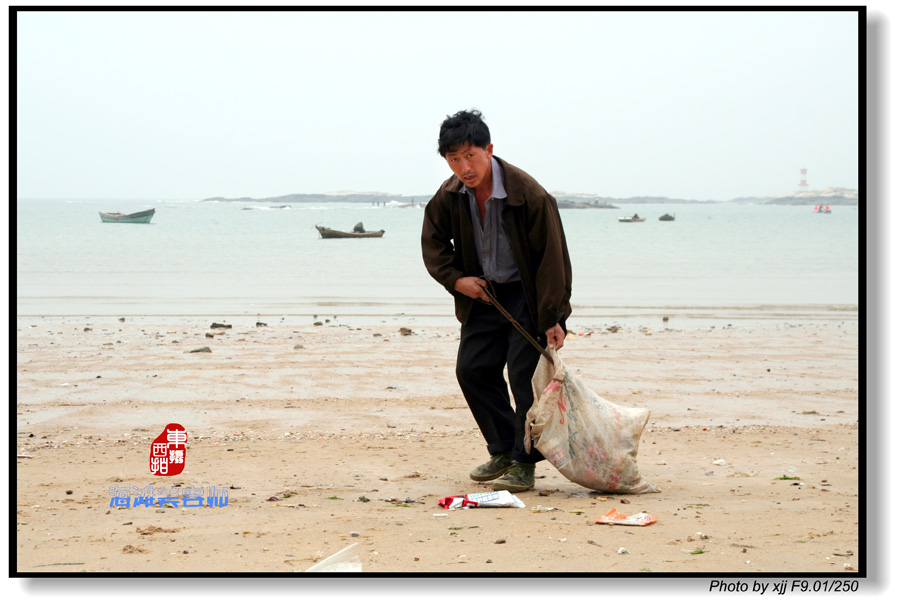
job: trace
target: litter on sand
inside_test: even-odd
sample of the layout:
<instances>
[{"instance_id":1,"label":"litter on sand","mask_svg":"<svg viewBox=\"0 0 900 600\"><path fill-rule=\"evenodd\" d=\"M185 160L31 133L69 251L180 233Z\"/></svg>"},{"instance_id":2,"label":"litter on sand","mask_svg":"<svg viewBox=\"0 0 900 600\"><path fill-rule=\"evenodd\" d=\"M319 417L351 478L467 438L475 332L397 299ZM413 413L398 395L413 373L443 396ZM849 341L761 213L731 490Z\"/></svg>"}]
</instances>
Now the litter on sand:
<instances>
[{"instance_id":1,"label":"litter on sand","mask_svg":"<svg viewBox=\"0 0 900 600\"><path fill-rule=\"evenodd\" d=\"M359 544L355 543L346 548L322 560L305 571L307 572L362 572L362 567L356 546Z\"/></svg>"},{"instance_id":2,"label":"litter on sand","mask_svg":"<svg viewBox=\"0 0 900 600\"><path fill-rule=\"evenodd\" d=\"M657 517L643 512L628 516L618 511L614 508L604 515L596 519L593 523L600 524L620 525L643 526L649 525L657 521Z\"/></svg>"},{"instance_id":3,"label":"litter on sand","mask_svg":"<svg viewBox=\"0 0 900 600\"><path fill-rule=\"evenodd\" d=\"M515 496L508 491L503 490L495 492L489 492L469 494L465 495L444 497L438 501L439 505L446 510L454 510L460 508L491 507L509 507L524 508L525 504Z\"/></svg>"}]
</instances>

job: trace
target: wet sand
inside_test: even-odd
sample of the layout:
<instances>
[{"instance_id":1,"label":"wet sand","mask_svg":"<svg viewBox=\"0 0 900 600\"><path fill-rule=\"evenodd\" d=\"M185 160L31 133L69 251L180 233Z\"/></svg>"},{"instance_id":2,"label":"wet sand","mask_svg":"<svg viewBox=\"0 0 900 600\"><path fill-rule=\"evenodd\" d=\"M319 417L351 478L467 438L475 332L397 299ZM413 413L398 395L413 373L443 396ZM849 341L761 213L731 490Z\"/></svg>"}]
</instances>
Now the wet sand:
<instances>
[{"instance_id":1,"label":"wet sand","mask_svg":"<svg viewBox=\"0 0 900 600\"><path fill-rule=\"evenodd\" d=\"M21 573L258 572L300 574L322 559L354 543L363 573L622 573L846 574L859 568L858 337L856 320L749 327L696 328L623 326L618 329L573 327L561 356L599 395L619 404L651 409L638 456L642 474L661 489L660 494L602 495L565 480L548 462L538 465L536 489L517 494L527 507L446 511L436 504L441 497L491 490L468 479L469 470L487 457L483 442L452 374L459 332L455 326L411 325L407 336L393 323L359 325L321 319L322 325L276 323L256 328L255 317L231 320L232 329L210 329L211 319L32 317L17 319L17 407L16 568ZM225 507L110 507L110 487L227 487L229 502ZM184 425L189 437L184 473L173 477L154 477L147 468L151 441L173 422ZM613 508L628 514L648 512L659 519L648 527L596 525L593 521ZM207 345L210 353L188 352Z\"/></svg>"}]
</instances>

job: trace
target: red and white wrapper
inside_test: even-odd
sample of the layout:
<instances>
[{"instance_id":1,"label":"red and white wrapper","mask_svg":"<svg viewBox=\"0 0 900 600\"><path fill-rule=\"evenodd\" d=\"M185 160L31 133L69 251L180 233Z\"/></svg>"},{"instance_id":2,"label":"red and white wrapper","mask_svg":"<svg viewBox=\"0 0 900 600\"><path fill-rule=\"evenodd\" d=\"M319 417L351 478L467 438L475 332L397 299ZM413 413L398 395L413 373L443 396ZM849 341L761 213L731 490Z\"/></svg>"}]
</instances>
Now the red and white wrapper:
<instances>
[{"instance_id":1,"label":"red and white wrapper","mask_svg":"<svg viewBox=\"0 0 900 600\"><path fill-rule=\"evenodd\" d=\"M441 507L447 510L454 510L460 508L491 507L507 507L524 508L525 504L519 499L507 491L503 490L501 491L478 493L456 496L449 496L441 499L437 502Z\"/></svg>"},{"instance_id":2,"label":"red and white wrapper","mask_svg":"<svg viewBox=\"0 0 900 600\"><path fill-rule=\"evenodd\" d=\"M628 516L612 508L607 514L595 519L594 523L599 524L619 525L644 526L652 524L657 521L657 517L643 512Z\"/></svg>"}]
</instances>

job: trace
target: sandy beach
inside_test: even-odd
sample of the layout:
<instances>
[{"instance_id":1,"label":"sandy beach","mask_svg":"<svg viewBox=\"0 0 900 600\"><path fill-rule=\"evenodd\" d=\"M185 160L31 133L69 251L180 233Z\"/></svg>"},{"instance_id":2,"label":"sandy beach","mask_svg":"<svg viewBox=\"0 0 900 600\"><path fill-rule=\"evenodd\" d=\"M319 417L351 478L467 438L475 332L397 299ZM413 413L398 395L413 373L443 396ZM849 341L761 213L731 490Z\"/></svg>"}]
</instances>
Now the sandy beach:
<instances>
[{"instance_id":1,"label":"sandy beach","mask_svg":"<svg viewBox=\"0 0 900 600\"><path fill-rule=\"evenodd\" d=\"M677 324L652 327L572 328L561 356L600 396L619 404L651 409L638 456L641 472L662 491L640 495L601 494L567 481L547 461L538 465L536 489L517 495L527 507L443 510L439 498L491 490L468 479L469 470L488 456L452 374L459 332L456 326L357 325L320 317L315 324L255 323L255 318L234 318L227 329L211 329L213 318L18 317L17 322L17 407L16 567L19 573L257 572L301 574L322 559L354 544L363 573L700 573L849 575L860 569L859 527L858 320L746 327L679 328ZM227 507L111 507L111 487L228 488ZM184 472L174 477L153 476L148 467L151 443L169 422L181 424L189 434ZM593 524L613 508L630 515L644 511L658 520L645 528Z\"/></svg>"}]
</instances>

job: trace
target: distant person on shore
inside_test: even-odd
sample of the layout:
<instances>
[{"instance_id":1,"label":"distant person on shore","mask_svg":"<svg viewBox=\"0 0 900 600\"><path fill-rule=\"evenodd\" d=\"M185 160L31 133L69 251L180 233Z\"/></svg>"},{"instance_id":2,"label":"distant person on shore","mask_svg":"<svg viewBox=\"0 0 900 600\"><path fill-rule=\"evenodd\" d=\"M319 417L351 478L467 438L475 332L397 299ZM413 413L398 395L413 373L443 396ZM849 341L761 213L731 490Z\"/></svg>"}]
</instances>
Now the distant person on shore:
<instances>
[{"instance_id":1,"label":"distant person on shore","mask_svg":"<svg viewBox=\"0 0 900 600\"><path fill-rule=\"evenodd\" d=\"M541 355L490 302L485 288L491 289L497 301L542 345L562 349L566 333L565 321L571 313L571 267L563 228L555 199L527 173L494 155L490 134L480 112L472 109L447 117L440 127L438 150L453 172L425 207L421 244L426 269L454 298L457 319L462 323L456 370L458 382L475 420L485 438L490 459L469 473L474 481L494 481L493 490L524 491L534 487L535 464L544 458L538 451L524 452L524 427L526 415L533 402L531 379ZM503 371L505 366L516 407L512 407Z\"/></svg>"}]
</instances>

